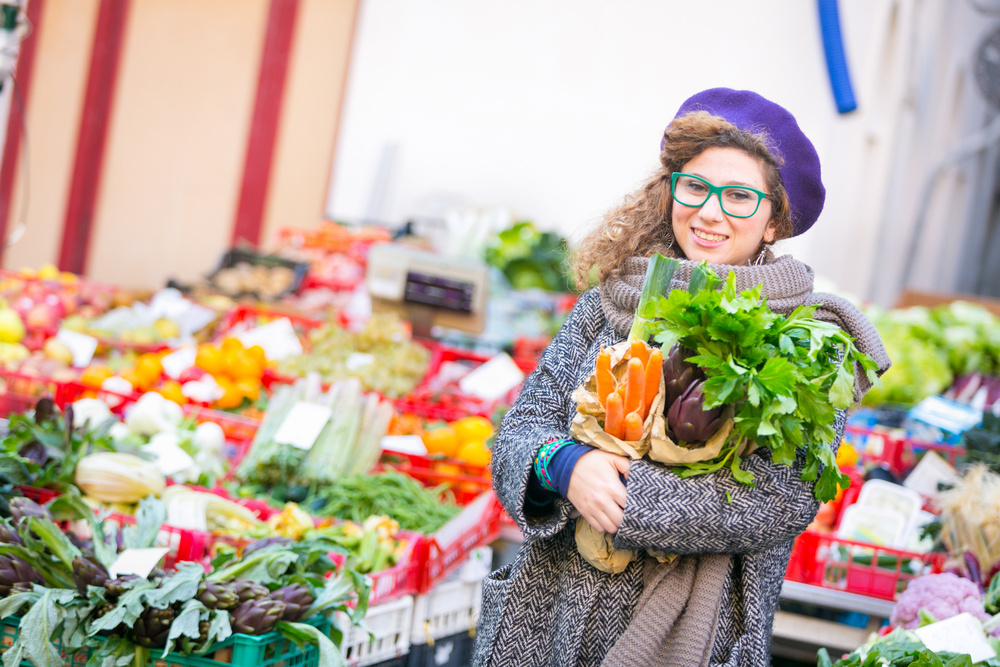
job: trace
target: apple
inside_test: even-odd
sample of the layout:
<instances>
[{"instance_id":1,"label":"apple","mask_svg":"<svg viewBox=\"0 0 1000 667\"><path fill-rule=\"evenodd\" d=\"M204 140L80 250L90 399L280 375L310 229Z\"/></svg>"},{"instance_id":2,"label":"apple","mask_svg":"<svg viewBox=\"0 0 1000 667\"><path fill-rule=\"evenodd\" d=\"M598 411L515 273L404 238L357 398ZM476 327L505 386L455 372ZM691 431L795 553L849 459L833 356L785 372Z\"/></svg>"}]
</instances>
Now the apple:
<instances>
[{"instance_id":1,"label":"apple","mask_svg":"<svg viewBox=\"0 0 1000 667\"><path fill-rule=\"evenodd\" d=\"M57 328L60 320L57 312L51 305L44 303L36 303L25 315L25 324L30 329L40 329L50 331Z\"/></svg>"}]
</instances>

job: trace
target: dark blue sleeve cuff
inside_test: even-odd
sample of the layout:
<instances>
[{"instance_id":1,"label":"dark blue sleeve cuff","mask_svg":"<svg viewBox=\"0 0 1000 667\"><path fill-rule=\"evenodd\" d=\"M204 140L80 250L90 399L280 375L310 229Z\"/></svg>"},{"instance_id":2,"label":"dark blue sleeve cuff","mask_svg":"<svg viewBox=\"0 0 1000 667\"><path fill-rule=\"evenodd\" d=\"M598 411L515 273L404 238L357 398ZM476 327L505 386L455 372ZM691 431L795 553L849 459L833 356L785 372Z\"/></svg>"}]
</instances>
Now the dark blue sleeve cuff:
<instances>
[{"instance_id":1,"label":"dark blue sleeve cuff","mask_svg":"<svg viewBox=\"0 0 1000 667\"><path fill-rule=\"evenodd\" d=\"M580 457L596 448L579 443L565 445L557 451L549 462L547 469L549 476L556 485L561 496L567 497L568 489L573 470Z\"/></svg>"},{"instance_id":2,"label":"dark blue sleeve cuff","mask_svg":"<svg viewBox=\"0 0 1000 667\"><path fill-rule=\"evenodd\" d=\"M542 486L534 471L532 470L528 482L525 499L524 510L525 515L533 517L543 516L552 511L552 507L554 500L559 496L554 492L550 491Z\"/></svg>"}]
</instances>

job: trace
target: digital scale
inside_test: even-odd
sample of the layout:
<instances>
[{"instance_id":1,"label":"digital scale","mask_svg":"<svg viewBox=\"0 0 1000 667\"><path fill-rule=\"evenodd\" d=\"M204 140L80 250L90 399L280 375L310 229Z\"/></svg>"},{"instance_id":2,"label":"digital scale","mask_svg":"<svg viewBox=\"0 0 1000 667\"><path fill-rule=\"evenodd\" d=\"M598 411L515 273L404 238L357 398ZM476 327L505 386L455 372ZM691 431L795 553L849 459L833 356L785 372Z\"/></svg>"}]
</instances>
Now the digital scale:
<instances>
[{"instance_id":1,"label":"digital scale","mask_svg":"<svg viewBox=\"0 0 1000 667\"><path fill-rule=\"evenodd\" d=\"M398 244L374 244L370 249L367 263L366 284L372 300L373 312L395 312L412 323L414 335L428 337L433 326L456 329L475 334L482 333L485 324L488 271L486 265L478 261L432 253Z\"/></svg>"}]
</instances>

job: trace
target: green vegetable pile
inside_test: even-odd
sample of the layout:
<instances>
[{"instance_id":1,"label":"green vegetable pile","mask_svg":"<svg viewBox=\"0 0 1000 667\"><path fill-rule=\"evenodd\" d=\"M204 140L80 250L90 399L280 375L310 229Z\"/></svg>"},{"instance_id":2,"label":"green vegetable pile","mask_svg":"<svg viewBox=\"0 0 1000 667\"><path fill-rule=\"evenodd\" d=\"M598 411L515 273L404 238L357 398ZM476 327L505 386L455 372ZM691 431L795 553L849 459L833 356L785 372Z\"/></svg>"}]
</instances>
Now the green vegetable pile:
<instances>
[{"instance_id":1,"label":"green vegetable pile","mask_svg":"<svg viewBox=\"0 0 1000 667\"><path fill-rule=\"evenodd\" d=\"M962 444L965 449L964 461L969 462L980 462L988 466L994 472L1000 474L1000 417L989 412L984 412L982 424L978 427L962 432Z\"/></svg>"},{"instance_id":2,"label":"green vegetable pile","mask_svg":"<svg viewBox=\"0 0 1000 667\"><path fill-rule=\"evenodd\" d=\"M921 306L883 311L870 307L866 312L879 332L893 365L882 378L882 387L871 390L865 397L865 404L898 403L912 405L931 395L939 394L949 387L956 376L976 373L988 376L1000 375L1000 319L981 306L963 301L956 301L949 304L930 308Z\"/></svg>"},{"instance_id":3,"label":"green vegetable pile","mask_svg":"<svg viewBox=\"0 0 1000 667\"><path fill-rule=\"evenodd\" d=\"M362 475L342 478L335 483L319 489L309 505L318 516L328 516L361 523L371 516L387 516L398 523L401 529L426 534L433 533L461 511L451 496L446 485L430 488L425 487L412 477L394 470L389 470L373 475Z\"/></svg>"},{"instance_id":4,"label":"green vegetable pile","mask_svg":"<svg viewBox=\"0 0 1000 667\"><path fill-rule=\"evenodd\" d=\"M817 656L817 667L973 667L973 663L969 655L930 651L917 637L913 632L899 628L883 636L875 638L843 658L833 662L825 648L820 649ZM986 661L975 663L984 667L1000 667L1000 658L993 658ZM991 637L986 639L1000 652L1000 642Z\"/></svg>"},{"instance_id":5,"label":"green vegetable pile","mask_svg":"<svg viewBox=\"0 0 1000 667\"><path fill-rule=\"evenodd\" d=\"M679 262L656 255L651 259L632 335L644 341L651 336L667 350L675 344L695 353L687 360L703 369L706 377L703 387L706 410L729 404L734 408L735 427L717 460L672 468L681 476L701 475L728 466L736 480L752 486L753 475L739 468L741 460L736 450L746 440L771 450L775 463L792 466L799 448L804 448L806 457L801 479L816 482L815 495L821 501L834 499L839 484L846 486L848 479L838 469L833 451L835 411L852 405L855 364L863 370L871 382L877 382L876 363L856 349L851 337L835 325L812 318L817 307L799 307L786 318L769 310L758 287L738 294L732 271L719 292L719 278L703 263L695 269L688 291L674 290L662 297Z\"/></svg>"},{"instance_id":6,"label":"green vegetable pile","mask_svg":"<svg viewBox=\"0 0 1000 667\"><path fill-rule=\"evenodd\" d=\"M567 277L565 239L552 232L539 233L531 221L521 221L500 232L495 240L484 249L484 261L501 271L514 289L539 289L556 292L571 292Z\"/></svg>"},{"instance_id":7,"label":"green vegetable pile","mask_svg":"<svg viewBox=\"0 0 1000 667\"><path fill-rule=\"evenodd\" d=\"M236 632L260 636L275 630L301 646L306 643L317 645L321 667L344 664L335 643L320 629L339 609L356 623L367 611L368 586L362 576L346 569L327 579L327 573L337 570L329 554L344 552L333 540L316 539L306 542L266 545L235 560L231 552L215 558L209 574L201 563L182 562L170 573L156 567L147 577L125 574L113 578L109 572L119 553L118 544L127 549L152 547L166 513L163 503L150 497L141 502L135 525L123 528L118 535L106 534L103 524L77 494L70 491L43 508L22 497L11 504L12 519L0 522L0 618L20 615L18 636L4 654L4 665L17 665L24 659L35 665L64 665L63 657L80 652L89 653L89 664L149 664L149 649L157 649L163 657L170 653L203 654ZM94 537L86 540L62 533L52 516L86 520Z\"/></svg>"}]
</instances>

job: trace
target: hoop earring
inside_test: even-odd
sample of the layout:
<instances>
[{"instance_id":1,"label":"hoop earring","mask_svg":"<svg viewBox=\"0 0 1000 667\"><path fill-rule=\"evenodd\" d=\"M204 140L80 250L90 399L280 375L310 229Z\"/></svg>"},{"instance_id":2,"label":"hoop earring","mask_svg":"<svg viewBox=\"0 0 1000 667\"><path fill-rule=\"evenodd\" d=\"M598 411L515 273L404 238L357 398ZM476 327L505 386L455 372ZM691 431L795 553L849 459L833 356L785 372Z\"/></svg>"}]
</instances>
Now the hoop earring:
<instances>
[{"instance_id":1,"label":"hoop earring","mask_svg":"<svg viewBox=\"0 0 1000 667\"><path fill-rule=\"evenodd\" d=\"M757 257L751 265L749 258L747 261L749 266L759 266L762 264L766 254L769 248L769 246L765 244L763 248Z\"/></svg>"}]
</instances>

